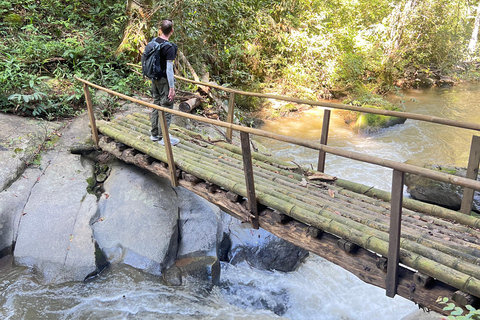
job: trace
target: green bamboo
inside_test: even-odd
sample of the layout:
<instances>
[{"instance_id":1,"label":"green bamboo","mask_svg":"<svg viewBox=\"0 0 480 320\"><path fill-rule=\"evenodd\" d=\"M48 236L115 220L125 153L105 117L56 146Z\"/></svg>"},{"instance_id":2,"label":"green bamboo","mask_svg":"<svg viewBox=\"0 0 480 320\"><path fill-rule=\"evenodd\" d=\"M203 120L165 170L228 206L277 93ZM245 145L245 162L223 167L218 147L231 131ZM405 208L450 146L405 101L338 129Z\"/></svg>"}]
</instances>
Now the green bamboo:
<instances>
[{"instance_id":1,"label":"green bamboo","mask_svg":"<svg viewBox=\"0 0 480 320\"><path fill-rule=\"evenodd\" d=\"M422 243L427 246L433 248L438 248L436 249L458 257L462 257L468 261L476 261L474 257L469 258L468 256L462 255L462 252L456 253L453 249L449 248L442 249L442 244L431 243L431 240L423 239ZM371 223L368 219L366 222L362 220L364 224L369 224L375 229L388 232L388 228L387 224L383 224L387 221L380 221L376 217ZM313 204L315 199L310 200L301 196L299 199L308 203ZM276 189L277 192L291 193L293 191L283 188L279 188L281 189ZM349 214L350 218L354 219L359 220L358 215ZM354 209L360 210L364 209L359 206L355 206ZM225 164L231 165L229 162ZM209 156L209 153L204 155ZM292 193L292 198L295 193ZM131 122L126 121L130 124ZM410 239L414 238L412 236ZM378 224L379 221L381 224ZM136 128L131 128L134 129Z\"/></svg>"},{"instance_id":2,"label":"green bamboo","mask_svg":"<svg viewBox=\"0 0 480 320\"><path fill-rule=\"evenodd\" d=\"M127 123L136 125L141 126L141 123L138 122L134 120L124 119L122 120L126 122ZM386 208L383 213L380 210L376 210L375 207L370 207L370 210L373 210L372 209L380 213L389 215L389 212ZM365 210L360 206L354 205L352 205L357 207L354 209L361 210ZM142 129L145 129L144 133L147 134L148 134L147 128L146 124L145 127ZM225 150L218 150L218 148L214 150L216 150L220 152ZM132 129L136 129L141 132L142 132L142 130L138 130L138 128L134 128ZM471 248L476 251L478 251L474 248ZM180 136L184 137L184 136L180 134ZM232 155L230 152L228 155ZM195 146L193 143L192 146ZM280 182L278 179L277 182ZM129 118L129 116L126 117ZM240 161L239 164L241 164ZM319 195L318 193L317 196Z\"/></svg>"},{"instance_id":3,"label":"green bamboo","mask_svg":"<svg viewBox=\"0 0 480 320\"><path fill-rule=\"evenodd\" d=\"M403 206L409 209L417 211L421 211L427 214L444 219L451 220L464 225L469 226L474 229L480 229L480 219L458 212L437 206L406 198L403 198ZM373 188L341 179L336 180L337 185L358 193L380 198L386 201L390 201L391 197L389 192Z\"/></svg>"}]
</instances>

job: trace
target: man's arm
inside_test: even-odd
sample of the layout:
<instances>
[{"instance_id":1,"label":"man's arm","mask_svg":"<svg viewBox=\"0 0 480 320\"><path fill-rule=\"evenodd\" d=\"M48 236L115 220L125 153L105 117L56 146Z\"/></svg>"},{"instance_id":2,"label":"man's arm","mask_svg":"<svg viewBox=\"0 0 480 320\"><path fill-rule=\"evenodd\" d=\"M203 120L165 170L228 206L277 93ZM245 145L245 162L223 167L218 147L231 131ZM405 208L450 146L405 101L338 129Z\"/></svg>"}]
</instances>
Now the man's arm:
<instances>
[{"instance_id":1,"label":"man's arm","mask_svg":"<svg viewBox=\"0 0 480 320\"><path fill-rule=\"evenodd\" d=\"M175 95L175 83L173 67L173 60L167 60L167 66L166 71L167 79L169 86L169 92L168 97L169 101L172 101Z\"/></svg>"}]
</instances>

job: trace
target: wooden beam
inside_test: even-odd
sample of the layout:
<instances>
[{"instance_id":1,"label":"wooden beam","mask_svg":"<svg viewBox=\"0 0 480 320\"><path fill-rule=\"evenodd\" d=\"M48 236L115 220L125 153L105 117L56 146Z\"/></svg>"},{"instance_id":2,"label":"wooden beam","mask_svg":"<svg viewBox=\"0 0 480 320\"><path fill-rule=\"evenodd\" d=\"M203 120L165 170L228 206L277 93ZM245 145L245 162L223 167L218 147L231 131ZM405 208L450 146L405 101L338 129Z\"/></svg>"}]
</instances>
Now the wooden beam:
<instances>
[{"instance_id":1,"label":"wooden beam","mask_svg":"<svg viewBox=\"0 0 480 320\"><path fill-rule=\"evenodd\" d=\"M176 168L173 155L172 146L171 146L165 114L163 111L159 111L159 119L161 127L166 154L167 156L170 175L170 180L173 187L177 187L179 186L177 177L176 172Z\"/></svg>"},{"instance_id":2,"label":"wooden beam","mask_svg":"<svg viewBox=\"0 0 480 320\"><path fill-rule=\"evenodd\" d=\"M467 170L466 178L470 179L477 180L480 161L480 136L473 136L472 139L470 152ZM464 191L461 206L460 212L467 214L471 214L474 197L474 190L469 188L464 188Z\"/></svg>"},{"instance_id":3,"label":"wooden beam","mask_svg":"<svg viewBox=\"0 0 480 320\"><path fill-rule=\"evenodd\" d=\"M249 134L241 131L241 142L243 161L245 177L249 210L255 218L252 218L252 227L255 229L259 229L258 219L259 215L258 216L257 202L255 192L254 178L252 161L251 154Z\"/></svg>"},{"instance_id":4,"label":"wooden beam","mask_svg":"<svg viewBox=\"0 0 480 320\"><path fill-rule=\"evenodd\" d=\"M328 140L329 126L331 114L331 110L329 109L325 109L324 112L322 129L322 133L320 141L320 144L325 145L327 145ZM320 149L319 154L319 158L318 162L317 171L322 172L324 172L325 168L326 152Z\"/></svg>"},{"instance_id":5,"label":"wooden beam","mask_svg":"<svg viewBox=\"0 0 480 320\"><path fill-rule=\"evenodd\" d=\"M386 292L386 296L393 298L397 293L400 252L401 221L404 179L404 173L395 169L393 172L392 187L392 193L390 222L389 243L389 247L387 267Z\"/></svg>"},{"instance_id":6,"label":"wooden beam","mask_svg":"<svg viewBox=\"0 0 480 320\"><path fill-rule=\"evenodd\" d=\"M227 122L228 123L233 124L234 117L235 97L235 93L230 93L228 109ZM227 128L226 133L227 141L230 142L232 141L232 134L233 136L232 128Z\"/></svg>"},{"instance_id":7,"label":"wooden beam","mask_svg":"<svg viewBox=\"0 0 480 320\"><path fill-rule=\"evenodd\" d=\"M93 107L91 96L89 89L89 87L85 82L83 86L86 101L87 105L87 112L89 117L91 128L92 134L92 138L96 148L99 149L99 143L98 130L97 130L95 117Z\"/></svg>"}]
</instances>

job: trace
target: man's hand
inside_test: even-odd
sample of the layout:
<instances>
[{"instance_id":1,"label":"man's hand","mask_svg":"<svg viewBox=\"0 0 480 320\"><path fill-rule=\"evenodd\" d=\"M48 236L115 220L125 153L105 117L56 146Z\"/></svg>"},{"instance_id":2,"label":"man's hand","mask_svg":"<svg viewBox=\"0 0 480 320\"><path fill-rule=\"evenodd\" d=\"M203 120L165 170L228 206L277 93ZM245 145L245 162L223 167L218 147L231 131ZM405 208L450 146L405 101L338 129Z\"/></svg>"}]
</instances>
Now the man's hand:
<instances>
[{"instance_id":1,"label":"man's hand","mask_svg":"<svg viewBox=\"0 0 480 320\"><path fill-rule=\"evenodd\" d=\"M169 91L168 97L169 101L172 101L175 95L175 90L174 88L170 88Z\"/></svg>"}]
</instances>

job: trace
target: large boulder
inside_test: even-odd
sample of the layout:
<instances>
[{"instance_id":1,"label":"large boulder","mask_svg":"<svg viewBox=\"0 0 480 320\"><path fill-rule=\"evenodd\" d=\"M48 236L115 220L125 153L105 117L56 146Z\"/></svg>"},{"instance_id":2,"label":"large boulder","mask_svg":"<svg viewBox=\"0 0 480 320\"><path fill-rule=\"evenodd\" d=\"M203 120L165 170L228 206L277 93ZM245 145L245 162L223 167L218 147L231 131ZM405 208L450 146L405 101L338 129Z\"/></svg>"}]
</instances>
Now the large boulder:
<instances>
[{"instance_id":1,"label":"large boulder","mask_svg":"<svg viewBox=\"0 0 480 320\"><path fill-rule=\"evenodd\" d=\"M85 115L68 122L61 134L50 135L46 129L42 130L45 137L49 135L47 146L53 149L41 154L41 165L29 167L1 196L1 217L11 215L4 220L10 222L5 229L6 238L0 237L5 244L11 241L15 244L14 257L15 264L35 268L44 282L82 281L90 275L98 272L96 249L89 223L97 210L97 198L87 192L87 180L93 175L94 167L93 162L78 155L71 155L68 150L72 145L85 144L89 138L88 117Z\"/></svg>"},{"instance_id":2,"label":"large boulder","mask_svg":"<svg viewBox=\"0 0 480 320\"><path fill-rule=\"evenodd\" d=\"M96 197L87 193L87 177L93 176L93 163L81 160L80 156L63 153L50 157L46 154L39 177L34 182L23 205L17 206L14 215L20 217L15 246L14 257L16 264L33 268L40 272L44 282L82 281L97 270L95 258L95 246L89 224L97 209ZM21 187L15 185L11 192L15 192ZM24 177L31 177L32 173L28 172ZM33 168L31 170L40 170Z\"/></svg>"},{"instance_id":3,"label":"large boulder","mask_svg":"<svg viewBox=\"0 0 480 320\"><path fill-rule=\"evenodd\" d=\"M438 181L412 174L405 174L405 184L407 187L407 191L413 199L441 206L449 209L456 210L460 210L463 194L463 187L444 182ZM419 163L415 161L407 161L407 163L442 172L462 177L466 177L466 168L462 168L451 166L444 166L429 164ZM472 210L480 213L480 197L477 191L475 194Z\"/></svg>"},{"instance_id":4,"label":"large boulder","mask_svg":"<svg viewBox=\"0 0 480 320\"><path fill-rule=\"evenodd\" d=\"M229 216L224 216L224 221L225 231L229 236L231 243L228 253L228 262L235 265L242 262L246 262L253 267L261 269L288 272L296 270L300 264L308 255L308 251L300 248L262 229L252 229L250 224L242 222Z\"/></svg>"},{"instance_id":5,"label":"large boulder","mask_svg":"<svg viewBox=\"0 0 480 320\"><path fill-rule=\"evenodd\" d=\"M164 278L169 284L178 285L182 283L185 279L192 278L196 280L201 280L208 281L214 284L218 284L220 277L220 263L218 257L218 248L222 239L221 215L222 213L220 209L197 195L181 187L175 189L178 196L179 210L179 224L180 240L176 260L174 265L168 272L164 274Z\"/></svg>"},{"instance_id":6,"label":"large boulder","mask_svg":"<svg viewBox=\"0 0 480 320\"><path fill-rule=\"evenodd\" d=\"M169 181L132 165L117 162L111 166L110 175L104 184L104 192L99 201L99 208L98 215L91 221L95 239L110 263L124 263L153 274L160 275L166 269L172 266L176 256L178 241L178 208L177 197Z\"/></svg>"}]
</instances>

